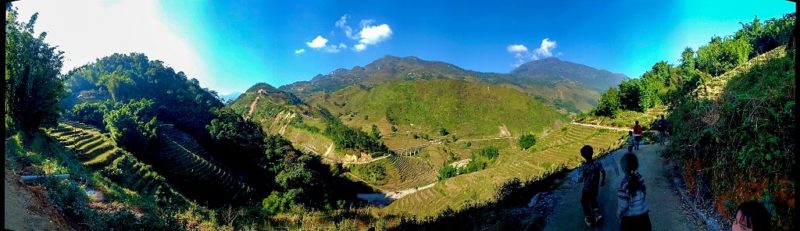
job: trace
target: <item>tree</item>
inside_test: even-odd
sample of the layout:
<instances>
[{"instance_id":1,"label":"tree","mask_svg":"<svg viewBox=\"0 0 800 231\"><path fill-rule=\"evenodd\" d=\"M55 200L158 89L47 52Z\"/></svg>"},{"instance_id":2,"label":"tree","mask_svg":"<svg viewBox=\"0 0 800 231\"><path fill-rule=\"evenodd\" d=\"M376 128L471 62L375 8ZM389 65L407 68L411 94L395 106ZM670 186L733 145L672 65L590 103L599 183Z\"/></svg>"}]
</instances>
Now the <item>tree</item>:
<instances>
[{"instance_id":1,"label":"tree","mask_svg":"<svg viewBox=\"0 0 800 231\"><path fill-rule=\"evenodd\" d=\"M695 57L695 53L693 49L687 46L681 54L681 63L680 67L684 69L685 70L690 70L695 69L696 58Z\"/></svg>"},{"instance_id":2,"label":"tree","mask_svg":"<svg viewBox=\"0 0 800 231\"><path fill-rule=\"evenodd\" d=\"M110 110L109 106L107 102L85 102L83 103L77 104L73 107L69 116L73 120L100 128L104 128L104 123L103 119L104 115Z\"/></svg>"},{"instance_id":3,"label":"tree","mask_svg":"<svg viewBox=\"0 0 800 231\"><path fill-rule=\"evenodd\" d=\"M372 126L371 133L372 137L377 140L381 138L381 136L380 132L378 128L374 123Z\"/></svg>"},{"instance_id":4,"label":"tree","mask_svg":"<svg viewBox=\"0 0 800 231\"><path fill-rule=\"evenodd\" d=\"M535 145L536 141L535 136L531 134L525 134L520 137L518 142L519 146L523 149L527 149Z\"/></svg>"},{"instance_id":5,"label":"tree","mask_svg":"<svg viewBox=\"0 0 800 231\"><path fill-rule=\"evenodd\" d=\"M443 127L439 129L439 132L440 136L445 136L449 134L449 132L445 127L444 129Z\"/></svg>"},{"instance_id":6,"label":"tree","mask_svg":"<svg viewBox=\"0 0 800 231\"><path fill-rule=\"evenodd\" d=\"M44 41L47 34L43 32L34 37L34 25L39 13L33 14L27 23L17 22L18 12L14 9L9 9L11 5L7 5L6 27L5 78L6 82L5 99L5 108L12 121L12 126L17 126L24 131L33 131L43 126L47 127L55 125L60 112L58 102L65 94L62 80L59 75L62 66L63 52L57 51L55 46L51 46Z\"/></svg>"},{"instance_id":7,"label":"tree","mask_svg":"<svg viewBox=\"0 0 800 231\"><path fill-rule=\"evenodd\" d=\"M229 108L223 108L215 111L215 117L207 126L211 139L213 148L220 159L237 167L254 166L253 163L259 163L263 155L264 145L264 134L259 125L252 121L246 120Z\"/></svg>"},{"instance_id":8,"label":"tree","mask_svg":"<svg viewBox=\"0 0 800 231\"><path fill-rule=\"evenodd\" d=\"M603 116L614 117L617 111L621 107L620 100L620 95L618 89L612 87L607 90L607 92L602 95L600 100L598 104L594 110L593 114L599 116Z\"/></svg>"},{"instance_id":9,"label":"tree","mask_svg":"<svg viewBox=\"0 0 800 231\"><path fill-rule=\"evenodd\" d=\"M619 86L619 93L620 103L621 109L629 110L642 111L642 108L640 104L641 98L641 93L639 81L638 79L624 80Z\"/></svg>"},{"instance_id":10,"label":"tree","mask_svg":"<svg viewBox=\"0 0 800 231\"><path fill-rule=\"evenodd\" d=\"M152 143L158 138L157 129L157 122L153 108L152 110L153 101L148 99L142 99L137 101L131 100L127 103L105 114L103 120L112 138L116 143L130 151L137 153L147 150Z\"/></svg>"}]
</instances>

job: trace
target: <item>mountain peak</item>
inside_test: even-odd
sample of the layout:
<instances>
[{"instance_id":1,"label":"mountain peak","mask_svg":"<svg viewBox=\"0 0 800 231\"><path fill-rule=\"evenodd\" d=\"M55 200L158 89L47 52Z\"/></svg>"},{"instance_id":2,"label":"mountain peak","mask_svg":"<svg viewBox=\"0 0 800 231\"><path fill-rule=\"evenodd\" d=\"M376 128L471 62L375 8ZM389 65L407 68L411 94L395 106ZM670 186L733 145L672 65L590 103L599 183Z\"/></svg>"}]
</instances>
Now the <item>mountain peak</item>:
<instances>
[{"instance_id":1,"label":"mountain peak","mask_svg":"<svg viewBox=\"0 0 800 231\"><path fill-rule=\"evenodd\" d=\"M606 70L598 69L581 64L561 60L555 57L549 57L542 59L536 60L525 63L512 70L512 74L534 78L540 78L549 81L555 81L566 80L573 81L600 90L605 90L610 87L617 85L628 77L623 74L610 72Z\"/></svg>"}]
</instances>

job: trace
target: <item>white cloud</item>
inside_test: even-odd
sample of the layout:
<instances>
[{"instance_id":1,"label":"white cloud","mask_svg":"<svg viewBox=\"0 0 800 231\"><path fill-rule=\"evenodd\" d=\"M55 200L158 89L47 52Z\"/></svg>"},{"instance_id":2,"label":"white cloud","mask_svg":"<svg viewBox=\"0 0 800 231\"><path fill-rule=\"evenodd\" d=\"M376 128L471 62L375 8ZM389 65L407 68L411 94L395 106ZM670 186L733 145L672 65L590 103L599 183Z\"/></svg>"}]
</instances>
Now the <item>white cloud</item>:
<instances>
[{"instance_id":1,"label":"white cloud","mask_svg":"<svg viewBox=\"0 0 800 231\"><path fill-rule=\"evenodd\" d=\"M541 42L540 46L532 51L529 51L525 45L519 44L514 44L510 45L506 48L509 53L514 54L514 56L517 60L514 64L515 68L522 64L529 61L536 60L553 56L553 52L557 47L557 42L548 38L544 38ZM561 52L557 52L556 55L561 55Z\"/></svg>"},{"instance_id":2,"label":"white cloud","mask_svg":"<svg viewBox=\"0 0 800 231\"><path fill-rule=\"evenodd\" d=\"M46 42L65 52L62 73L66 73L73 69L114 53L126 53L136 52L143 53L151 60L160 60L177 71L183 71L188 77L197 79L204 86L214 86L214 80L201 56L186 31L181 31L168 22L170 18L160 11L159 1L50 1L28 0L15 2L13 6L18 8L20 20L27 21L34 12L40 13L35 25L36 33L47 32Z\"/></svg>"},{"instance_id":3,"label":"white cloud","mask_svg":"<svg viewBox=\"0 0 800 231\"><path fill-rule=\"evenodd\" d=\"M342 16L334 23L335 27L339 28L343 30L347 38L358 41L357 43L351 46L354 51L364 51L368 46L375 45L390 38L392 34L392 31L388 24L383 24L375 26L371 25L376 21L372 19L364 19L359 22L360 30L358 33L354 33L352 28L346 24L350 16L346 14ZM331 53L336 53L343 49L349 48L347 44L341 42L337 45L328 45L327 43L329 40L321 36L317 36L314 40L306 43L309 47Z\"/></svg>"},{"instance_id":4,"label":"white cloud","mask_svg":"<svg viewBox=\"0 0 800 231\"><path fill-rule=\"evenodd\" d=\"M353 46L354 50L358 51L362 51L362 50L366 49L366 45L364 44L359 44L361 43L357 44Z\"/></svg>"},{"instance_id":5,"label":"white cloud","mask_svg":"<svg viewBox=\"0 0 800 231\"><path fill-rule=\"evenodd\" d=\"M302 49L297 49L293 52L296 54L301 54L305 52L305 49L301 48Z\"/></svg>"},{"instance_id":6,"label":"white cloud","mask_svg":"<svg viewBox=\"0 0 800 231\"><path fill-rule=\"evenodd\" d=\"M551 50L556 48L557 46L556 41L552 40L549 40L549 38L544 38L546 39L543 39L539 48L535 49L534 53L537 58L537 59L542 58L552 57L553 55L551 52Z\"/></svg>"},{"instance_id":7,"label":"white cloud","mask_svg":"<svg viewBox=\"0 0 800 231\"><path fill-rule=\"evenodd\" d=\"M510 53L523 53L528 52L528 48L525 46L521 44L513 44L515 45L510 45L507 47L507 51Z\"/></svg>"},{"instance_id":8,"label":"white cloud","mask_svg":"<svg viewBox=\"0 0 800 231\"><path fill-rule=\"evenodd\" d=\"M319 35L316 38L311 41L306 43L309 47L317 49L325 47L328 41L328 40L323 37Z\"/></svg>"},{"instance_id":9,"label":"white cloud","mask_svg":"<svg viewBox=\"0 0 800 231\"><path fill-rule=\"evenodd\" d=\"M383 41L391 37L392 31L388 24L382 24L377 26L373 26L369 25L370 21L365 24L362 24L362 29L359 33L360 38L359 43L354 46L356 51L362 51L366 49L367 45L374 45ZM364 23L364 21L361 22Z\"/></svg>"},{"instance_id":10,"label":"white cloud","mask_svg":"<svg viewBox=\"0 0 800 231\"><path fill-rule=\"evenodd\" d=\"M351 27L347 25L347 20L349 16L350 15L343 15L340 19L336 21L335 26L338 28L340 28L344 31L346 36L351 39L357 40L359 36L353 35Z\"/></svg>"}]
</instances>

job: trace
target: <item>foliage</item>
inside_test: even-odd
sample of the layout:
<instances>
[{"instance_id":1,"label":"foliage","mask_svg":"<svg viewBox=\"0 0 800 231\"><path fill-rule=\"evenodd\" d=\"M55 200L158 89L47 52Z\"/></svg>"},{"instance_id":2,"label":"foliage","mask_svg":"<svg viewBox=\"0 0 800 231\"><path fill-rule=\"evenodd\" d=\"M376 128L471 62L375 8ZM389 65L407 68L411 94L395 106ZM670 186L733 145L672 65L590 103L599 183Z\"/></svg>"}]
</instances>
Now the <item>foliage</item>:
<instances>
[{"instance_id":1,"label":"foliage","mask_svg":"<svg viewBox=\"0 0 800 231\"><path fill-rule=\"evenodd\" d=\"M493 164L499 155L498 147L490 146L478 150L472 153L471 157L471 161L462 169L460 169L459 174L464 174L479 171L485 169L492 164Z\"/></svg>"},{"instance_id":2,"label":"foliage","mask_svg":"<svg viewBox=\"0 0 800 231\"><path fill-rule=\"evenodd\" d=\"M351 114L368 115L371 121L354 121L350 125L359 126L368 125L385 117L392 124L400 128L414 124L409 128L414 132L423 133L431 136L440 135L440 129L445 128L446 132L464 137L495 135L499 126L506 125L511 133L537 132L559 120L566 123L566 117L551 106L543 103L519 91L502 86L451 80L418 80L416 81L401 81L384 84L367 89L355 85L332 93L314 95L309 99L309 103L325 106L335 114L347 115ZM337 106L343 102L345 106Z\"/></svg>"},{"instance_id":3,"label":"foliage","mask_svg":"<svg viewBox=\"0 0 800 231\"><path fill-rule=\"evenodd\" d=\"M34 36L34 26L38 17L38 13L33 14L28 22L18 22L18 12L7 5L6 21L5 70L5 108L7 116L14 122L8 125L17 126L24 131L30 132L38 130L42 126L48 127L56 125L56 120L60 112L58 102L65 94L62 80L59 75L62 65L63 53L44 41L47 33L42 32L38 36Z\"/></svg>"},{"instance_id":4,"label":"foliage","mask_svg":"<svg viewBox=\"0 0 800 231\"><path fill-rule=\"evenodd\" d=\"M379 140L382 137L378 128L377 125L373 124L371 128L371 135L375 140Z\"/></svg>"},{"instance_id":5,"label":"foliage","mask_svg":"<svg viewBox=\"0 0 800 231\"><path fill-rule=\"evenodd\" d=\"M714 186L710 189L715 197L725 195L723 199L735 205L751 198L764 198L770 195L787 195L781 194L787 185L775 187L754 186L755 191L742 191L734 186L741 181L757 181L775 184L787 180L790 185L795 181L793 173L796 165L794 158L794 145L796 101L793 94L795 77L793 57L787 55L756 66L745 72L733 77L728 83L719 102L702 99L690 99L685 101L675 109L669 119L675 130L668 152L671 157L687 160L699 160L702 165L695 167L708 168L707 173ZM781 196L768 201L767 207L785 208L792 197ZM795 226L786 218L792 216L784 210L779 210L775 220L784 228ZM734 211L721 211L730 215Z\"/></svg>"},{"instance_id":6,"label":"foliage","mask_svg":"<svg viewBox=\"0 0 800 231\"><path fill-rule=\"evenodd\" d=\"M107 101L105 102L85 102L77 104L72 108L71 113L67 115L69 118L78 122L88 124L94 126L98 128L103 128L105 127L103 119L104 115L114 108L114 104Z\"/></svg>"},{"instance_id":7,"label":"foliage","mask_svg":"<svg viewBox=\"0 0 800 231\"><path fill-rule=\"evenodd\" d=\"M176 71L159 60L150 60L143 54L137 53L129 54L115 54L101 58L92 63L77 68L68 72L66 79L66 84L71 93L61 106L70 109L76 104L86 101L110 99L117 102L125 102L131 99L138 99L145 98L153 101L153 108L160 121L172 124L195 137L203 143L207 142L209 133L204 129L213 117L212 109L224 106L212 91L202 88L196 79L190 79L182 72Z\"/></svg>"},{"instance_id":8,"label":"foliage","mask_svg":"<svg viewBox=\"0 0 800 231\"><path fill-rule=\"evenodd\" d=\"M386 169L383 165L379 164L368 164L364 165L355 165L351 167L351 171L360 177L369 182L373 182L379 184L384 181L387 176L386 173Z\"/></svg>"},{"instance_id":9,"label":"foliage","mask_svg":"<svg viewBox=\"0 0 800 231\"><path fill-rule=\"evenodd\" d=\"M607 116L613 118L618 110L619 110L621 106L620 101L619 90L616 88L609 88L602 96L597 106L593 109L592 114L600 116Z\"/></svg>"},{"instance_id":10,"label":"foliage","mask_svg":"<svg viewBox=\"0 0 800 231\"><path fill-rule=\"evenodd\" d=\"M752 45L748 42L746 38L738 37L740 38L730 37L724 39L719 37L713 37L708 45L699 47L697 53L698 57L697 64L698 69L707 73L717 76L748 60L749 55L752 49Z\"/></svg>"},{"instance_id":11,"label":"foliage","mask_svg":"<svg viewBox=\"0 0 800 231\"><path fill-rule=\"evenodd\" d=\"M112 138L119 145L135 153L146 151L150 146L158 137L157 130L157 122L153 108L153 100L142 99L137 101L131 99L128 103L119 105L114 109L105 114L103 120Z\"/></svg>"},{"instance_id":12,"label":"foliage","mask_svg":"<svg viewBox=\"0 0 800 231\"><path fill-rule=\"evenodd\" d=\"M262 200L262 210L265 214L269 216L282 212L287 212L291 207L296 206L293 202L292 194L290 193L272 192L270 195Z\"/></svg>"},{"instance_id":13,"label":"foliage","mask_svg":"<svg viewBox=\"0 0 800 231\"><path fill-rule=\"evenodd\" d=\"M346 149L353 149L368 152L374 155L374 154L387 153L388 149L380 140L373 135L369 135L364 131L346 126L341 121L336 118L327 118L327 126L324 131L324 134L330 138L339 150Z\"/></svg>"},{"instance_id":14,"label":"foliage","mask_svg":"<svg viewBox=\"0 0 800 231\"><path fill-rule=\"evenodd\" d=\"M445 136L449 134L449 131L445 128L440 128L438 132L440 136Z\"/></svg>"},{"instance_id":15,"label":"foliage","mask_svg":"<svg viewBox=\"0 0 800 231\"><path fill-rule=\"evenodd\" d=\"M454 167L450 165L443 165L438 171L438 180L442 180L458 175L458 170Z\"/></svg>"},{"instance_id":16,"label":"foliage","mask_svg":"<svg viewBox=\"0 0 800 231\"><path fill-rule=\"evenodd\" d=\"M245 120L238 114L227 108L214 109L215 116L206 127L210 134L212 145L221 159L236 162L233 166L240 166L250 164L257 160L262 155L264 147L264 134L259 126L253 122Z\"/></svg>"},{"instance_id":17,"label":"foliage","mask_svg":"<svg viewBox=\"0 0 800 231\"><path fill-rule=\"evenodd\" d=\"M526 134L521 136L520 137L518 143L519 146L523 149L528 149L536 144L536 139L534 135L532 134Z\"/></svg>"}]
</instances>

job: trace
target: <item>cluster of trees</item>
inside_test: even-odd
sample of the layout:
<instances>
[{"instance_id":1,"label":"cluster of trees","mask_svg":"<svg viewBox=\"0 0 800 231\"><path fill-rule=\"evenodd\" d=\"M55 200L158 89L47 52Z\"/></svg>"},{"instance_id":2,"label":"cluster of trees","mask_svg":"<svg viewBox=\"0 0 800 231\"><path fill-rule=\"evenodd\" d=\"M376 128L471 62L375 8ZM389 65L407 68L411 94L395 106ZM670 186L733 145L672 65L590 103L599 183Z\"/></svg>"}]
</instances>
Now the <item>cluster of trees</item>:
<instances>
[{"instance_id":1,"label":"cluster of trees","mask_svg":"<svg viewBox=\"0 0 800 231\"><path fill-rule=\"evenodd\" d=\"M323 133L327 136L332 139L337 149L352 149L369 153L375 155L379 155L383 153L388 153L388 148L380 140L380 134L376 126L373 130L373 134L369 134L359 129L348 127L336 118L326 118L327 125Z\"/></svg>"},{"instance_id":2,"label":"cluster of trees","mask_svg":"<svg viewBox=\"0 0 800 231\"><path fill-rule=\"evenodd\" d=\"M660 105L674 105L693 89L702 81L722 74L756 56L788 42L794 27L795 14L789 14L782 18L770 19L763 26L757 17L750 23L745 23L741 29L731 36L724 37L714 36L709 43L695 50L687 48L682 52L680 64L676 66L663 61L657 63L640 78L625 80L615 88L608 89L602 96L596 108L592 110L593 115L615 117L617 110L625 110L642 111Z\"/></svg>"},{"instance_id":3,"label":"cluster of trees","mask_svg":"<svg viewBox=\"0 0 800 231\"><path fill-rule=\"evenodd\" d=\"M479 171L485 169L490 165L493 164L499 155L499 151L497 147L491 146L474 151L471 156L471 161L465 166L461 168L456 168L450 165L446 165L439 169L438 179L441 180L445 179L462 174L464 174Z\"/></svg>"},{"instance_id":4,"label":"cluster of trees","mask_svg":"<svg viewBox=\"0 0 800 231\"><path fill-rule=\"evenodd\" d=\"M212 109L222 107L222 103L215 92L201 87L196 79L190 79L182 72L177 72L158 60L150 60L143 54L137 53L129 54L114 54L97 60L93 63L82 66L70 71L65 77L67 87L70 93L66 99L61 102L62 108L70 108L82 102L111 100L118 102L124 102L132 99L136 100L144 98L152 100L154 112L161 121L172 124L203 142L208 141L208 132L204 129L213 117Z\"/></svg>"},{"instance_id":5,"label":"cluster of trees","mask_svg":"<svg viewBox=\"0 0 800 231\"><path fill-rule=\"evenodd\" d=\"M356 194L350 193L349 189L353 189L346 180L338 176L341 172L335 173L316 156L305 154L295 149L290 142L281 136L265 134L256 123L244 119L232 110L227 108L215 110L215 116L207 127L211 138L212 154L223 163L229 166L258 190L257 195L263 195L262 208L266 214L289 211L290 209L303 207L320 209L325 208L332 208L349 204L350 198Z\"/></svg>"},{"instance_id":6,"label":"cluster of trees","mask_svg":"<svg viewBox=\"0 0 800 231\"><path fill-rule=\"evenodd\" d=\"M528 149L536 144L536 139L534 135L532 134L526 134L519 137L518 144L522 149Z\"/></svg>"},{"instance_id":7,"label":"cluster of trees","mask_svg":"<svg viewBox=\"0 0 800 231\"><path fill-rule=\"evenodd\" d=\"M19 129L28 133L37 131L41 127L47 127L54 126L59 115L58 101L65 95L62 78L59 73L63 64L63 53L44 41L47 33L34 34L34 25L38 17L38 13L31 16L28 22L17 22L18 14L8 3L6 10L5 83L5 96L6 126L9 131Z\"/></svg>"},{"instance_id":8,"label":"cluster of trees","mask_svg":"<svg viewBox=\"0 0 800 231\"><path fill-rule=\"evenodd\" d=\"M141 99L137 100L130 100L124 103L109 101L111 100L96 102L85 102L74 105L71 111L66 116L66 117L78 122L92 125L108 132L116 143L127 150L136 153L140 153L147 150L158 138L158 123L153 105L153 101L148 99Z\"/></svg>"}]
</instances>

